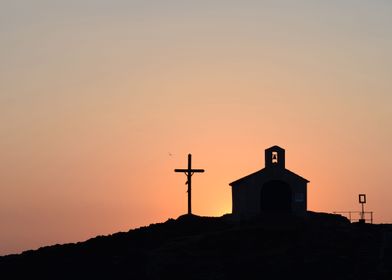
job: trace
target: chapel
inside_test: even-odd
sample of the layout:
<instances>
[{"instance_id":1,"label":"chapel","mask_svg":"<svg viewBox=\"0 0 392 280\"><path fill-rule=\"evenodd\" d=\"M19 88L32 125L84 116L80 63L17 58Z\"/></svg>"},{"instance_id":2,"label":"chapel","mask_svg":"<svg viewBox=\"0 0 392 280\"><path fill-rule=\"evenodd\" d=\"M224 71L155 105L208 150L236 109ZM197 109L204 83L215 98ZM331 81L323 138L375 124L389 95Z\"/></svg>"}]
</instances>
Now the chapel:
<instances>
[{"instance_id":1,"label":"chapel","mask_svg":"<svg viewBox=\"0 0 392 280\"><path fill-rule=\"evenodd\" d=\"M307 188L308 180L285 168L285 150L278 146L274 146L265 150L265 168L230 183L232 190L232 212L233 216L239 219L248 219L265 214L291 214L301 216L305 216L307 209Z\"/></svg>"}]
</instances>

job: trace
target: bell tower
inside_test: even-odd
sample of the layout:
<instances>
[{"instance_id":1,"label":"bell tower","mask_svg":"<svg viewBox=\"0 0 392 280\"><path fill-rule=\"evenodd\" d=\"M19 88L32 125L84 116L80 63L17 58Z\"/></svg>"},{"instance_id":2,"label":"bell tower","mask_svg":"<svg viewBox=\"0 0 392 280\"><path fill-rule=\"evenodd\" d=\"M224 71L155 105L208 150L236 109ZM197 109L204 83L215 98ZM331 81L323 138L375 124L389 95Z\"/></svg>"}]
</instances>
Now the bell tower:
<instances>
[{"instance_id":1,"label":"bell tower","mask_svg":"<svg viewBox=\"0 0 392 280\"><path fill-rule=\"evenodd\" d=\"M276 168L285 169L285 150L282 148L278 146L274 146L265 150L265 168Z\"/></svg>"}]
</instances>

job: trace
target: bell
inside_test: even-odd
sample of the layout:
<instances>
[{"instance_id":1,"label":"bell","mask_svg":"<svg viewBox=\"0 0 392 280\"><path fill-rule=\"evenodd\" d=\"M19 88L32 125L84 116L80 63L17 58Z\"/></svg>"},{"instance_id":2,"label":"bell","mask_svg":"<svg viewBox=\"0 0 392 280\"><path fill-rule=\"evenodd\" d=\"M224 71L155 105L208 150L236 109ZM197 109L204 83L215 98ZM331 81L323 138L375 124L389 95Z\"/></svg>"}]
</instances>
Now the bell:
<instances>
[{"instance_id":1,"label":"bell","mask_svg":"<svg viewBox=\"0 0 392 280\"><path fill-rule=\"evenodd\" d=\"M272 158L273 160L277 160L277 154L273 154Z\"/></svg>"}]
</instances>

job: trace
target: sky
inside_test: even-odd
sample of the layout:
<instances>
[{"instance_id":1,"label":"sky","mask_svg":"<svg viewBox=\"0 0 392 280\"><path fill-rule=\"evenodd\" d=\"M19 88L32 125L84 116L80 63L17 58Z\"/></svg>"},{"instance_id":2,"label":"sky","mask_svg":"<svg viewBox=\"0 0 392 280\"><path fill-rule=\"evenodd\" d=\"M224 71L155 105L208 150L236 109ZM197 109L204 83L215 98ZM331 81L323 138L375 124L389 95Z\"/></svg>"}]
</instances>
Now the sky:
<instances>
[{"instance_id":1,"label":"sky","mask_svg":"<svg viewBox=\"0 0 392 280\"><path fill-rule=\"evenodd\" d=\"M375 223L392 223L392 182L391 178L392 138L392 2L388 0L344 0L205 1L169 0L165 1L75 0L59 1L0 0L0 256L54 244L82 241L98 235L105 235L175 218L187 212L186 176L173 171L187 166L187 153L192 153L194 168L204 168L207 172L193 176L193 212L198 215L219 216L231 212L231 191L229 183L264 167L264 149L277 144L286 150L286 167L309 180L308 189L308 209L314 211L359 211L358 194L367 194L365 210L374 212Z\"/></svg>"}]
</instances>

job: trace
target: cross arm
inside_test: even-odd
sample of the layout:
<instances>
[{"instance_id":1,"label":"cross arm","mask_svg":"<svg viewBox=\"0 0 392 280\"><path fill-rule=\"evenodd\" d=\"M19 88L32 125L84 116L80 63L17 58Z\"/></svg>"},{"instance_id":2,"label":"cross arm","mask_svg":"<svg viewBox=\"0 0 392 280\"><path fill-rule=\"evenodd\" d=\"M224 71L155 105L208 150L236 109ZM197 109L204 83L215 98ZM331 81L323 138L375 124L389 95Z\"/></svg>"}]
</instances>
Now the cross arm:
<instances>
[{"instance_id":1,"label":"cross arm","mask_svg":"<svg viewBox=\"0 0 392 280\"><path fill-rule=\"evenodd\" d=\"M173 171L178 172L188 172L188 169L176 169Z\"/></svg>"},{"instance_id":2,"label":"cross arm","mask_svg":"<svg viewBox=\"0 0 392 280\"><path fill-rule=\"evenodd\" d=\"M203 169L176 169L173 171L178 172L189 172L198 173L202 173L206 171Z\"/></svg>"},{"instance_id":3,"label":"cross arm","mask_svg":"<svg viewBox=\"0 0 392 280\"><path fill-rule=\"evenodd\" d=\"M196 173L202 173L206 171L203 169L192 169L189 171Z\"/></svg>"}]
</instances>

